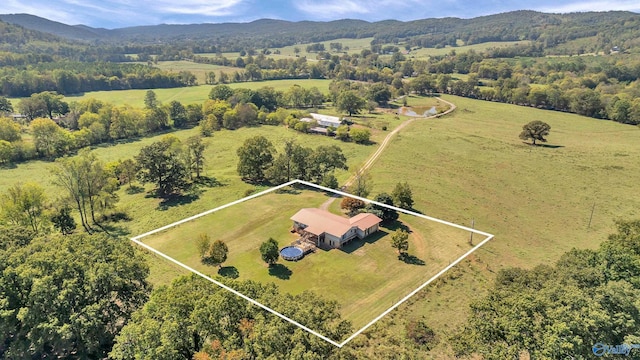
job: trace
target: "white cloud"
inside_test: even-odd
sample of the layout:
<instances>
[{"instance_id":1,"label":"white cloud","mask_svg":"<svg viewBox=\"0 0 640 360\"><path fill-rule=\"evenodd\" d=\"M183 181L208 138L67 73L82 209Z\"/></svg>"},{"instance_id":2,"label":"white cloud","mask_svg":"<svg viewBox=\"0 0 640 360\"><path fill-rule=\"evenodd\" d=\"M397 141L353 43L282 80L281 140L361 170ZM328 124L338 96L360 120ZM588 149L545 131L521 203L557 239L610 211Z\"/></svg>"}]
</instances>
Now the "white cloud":
<instances>
[{"instance_id":1,"label":"white cloud","mask_svg":"<svg viewBox=\"0 0 640 360\"><path fill-rule=\"evenodd\" d=\"M615 0L611 1L582 1L570 2L563 4L552 5L538 8L539 10L544 12L563 13L575 12L598 11L623 10L624 11L640 11L640 2L637 0Z\"/></svg>"},{"instance_id":2,"label":"white cloud","mask_svg":"<svg viewBox=\"0 0 640 360\"><path fill-rule=\"evenodd\" d=\"M74 19L73 15L66 11L52 9L48 2L42 3L38 1L31 2L27 4L23 1L19 0L6 0L2 7L1 13L5 14L16 13L25 13L42 17L59 22L67 23Z\"/></svg>"},{"instance_id":3,"label":"white cloud","mask_svg":"<svg viewBox=\"0 0 640 360\"><path fill-rule=\"evenodd\" d=\"M333 0L327 1L307 0L295 1L294 6L299 10L313 17L332 18L337 18L354 14L376 14L383 17L391 18L398 17L398 15L394 15L392 11L400 11L414 4L425 3L424 1L414 0L397 1L389 0ZM389 8L389 11L384 10Z\"/></svg>"},{"instance_id":4,"label":"white cloud","mask_svg":"<svg viewBox=\"0 0 640 360\"><path fill-rule=\"evenodd\" d=\"M221 16L233 14L233 8L242 3L244 0L182 0L178 1L172 0L157 0L149 2L150 7L155 6L159 12L177 14L194 14L208 16Z\"/></svg>"}]
</instances>

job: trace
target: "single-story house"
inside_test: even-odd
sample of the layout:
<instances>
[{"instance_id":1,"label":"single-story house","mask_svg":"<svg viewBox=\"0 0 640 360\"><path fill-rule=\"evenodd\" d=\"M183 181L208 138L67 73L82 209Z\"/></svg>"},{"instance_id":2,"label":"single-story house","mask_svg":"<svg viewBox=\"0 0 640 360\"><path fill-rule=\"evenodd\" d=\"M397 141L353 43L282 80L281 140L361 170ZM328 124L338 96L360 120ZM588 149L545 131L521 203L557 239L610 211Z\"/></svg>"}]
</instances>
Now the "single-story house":
<instances>
[{"instance_id":1,"label":"single-story house","mask_svg":"<svg viewBox=\"0 0 640 360\"><path fill-rule=\"evenodd\" d=\"M300 210L292 217L294 230L301 234L306 235L315 242L316 246L322 245L332 248L338 248L355 238L362 239L378 231L381 219L375 215L370 213L361 213L351 218L346 218L318 208L305 208Z\"/></svg>"}]
</instances>

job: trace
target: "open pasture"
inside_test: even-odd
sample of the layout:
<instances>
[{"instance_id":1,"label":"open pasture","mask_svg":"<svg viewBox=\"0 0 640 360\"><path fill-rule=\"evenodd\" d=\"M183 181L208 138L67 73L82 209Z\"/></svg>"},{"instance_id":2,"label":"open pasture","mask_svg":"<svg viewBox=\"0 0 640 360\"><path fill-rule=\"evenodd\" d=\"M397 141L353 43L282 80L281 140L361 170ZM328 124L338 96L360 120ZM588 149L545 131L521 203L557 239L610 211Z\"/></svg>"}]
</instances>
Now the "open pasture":
<instances>
[{"instance_id":1,"label":"open pasture","mask_svg":"<svg viewBox=\"0 0 640 360\"><path fill-rule=\"evenodd\" d=\"M93 98L118 105L127 104L138 107L144 107L144 99L147 89L136 89L134 90L125 90L103 91L90 92L75 96L69 96L65 97L65 101L81 100L87 98ZM200 86L173 88L153 89L156 94L159 101L163 103L167 103L174 100L180 101L184 104L195 103L203 103L207 98L213 85L198 85ZM328 93L328 89L330 80L314 79L291 79L289 80L281 80L246 82L227 84L233 88L247 88L255 90L264 87L272 87L277 90L284 91L294 85L299 85L305 88L317 87L322 93Z\"/></svg>"},{"instance_id":2,"label":"open pasture","mask_svg":"<svg viewBox=\"0 0 640 360\"><path fill-rule=\"evenodd\" d=\"M457 105L456 112L442 118L416 121L399 133L370 170L375 183L372 193L391 192L398 181L408 181L413 191L415 208L436 217L469 226L474 219L476 227L495 234L495 238L452 272L452 278L422 293L423 299L401 308L407 318L425 317L429 324L445 334L465 319L469 302L484 293L499 269L514 266L530 268L540 264L550 264L571 248L594 248L614 231L614 219L636 219L640 214L640 195L633 190L640 175L640 128L576 115L451 96L442 96ZM517 138L523 125L533 120L541 120L550 124L551 131L546 144L534 147Z\"/></svg>"}]
</instances>

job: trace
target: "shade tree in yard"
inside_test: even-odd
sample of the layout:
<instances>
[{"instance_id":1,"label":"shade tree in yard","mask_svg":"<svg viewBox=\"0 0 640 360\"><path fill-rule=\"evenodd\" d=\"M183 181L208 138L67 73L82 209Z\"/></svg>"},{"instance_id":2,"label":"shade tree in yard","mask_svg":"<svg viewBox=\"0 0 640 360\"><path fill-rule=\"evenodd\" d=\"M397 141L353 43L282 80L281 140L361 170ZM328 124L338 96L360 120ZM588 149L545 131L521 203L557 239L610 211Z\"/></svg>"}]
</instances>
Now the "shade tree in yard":
<instances>
[{"instance_id":1,"label":"shade tree in yard","mask_svg":"<svg viewBox=\"0 0 640 360\"><path fill-rule=\"evenodd\" d=\"M269 238L269 239L261 244L260 249L261 256L263 261L267 263L270 266L276 263L279 257L279 250L277 241L273 238Z\"/></svg>"},{"instance_id":2,"label":"shade tree in yard","mask_svg":"<svg viewBox=\"0 0 640 360\"><path fill-rule=\"evenodd\" d=\"M399 255L402 256L408 251L409 245L408 239L409 235L405 230L399 229L394 232L391 237L391 246L397 250Z\"/></svg>"}]
</instances>

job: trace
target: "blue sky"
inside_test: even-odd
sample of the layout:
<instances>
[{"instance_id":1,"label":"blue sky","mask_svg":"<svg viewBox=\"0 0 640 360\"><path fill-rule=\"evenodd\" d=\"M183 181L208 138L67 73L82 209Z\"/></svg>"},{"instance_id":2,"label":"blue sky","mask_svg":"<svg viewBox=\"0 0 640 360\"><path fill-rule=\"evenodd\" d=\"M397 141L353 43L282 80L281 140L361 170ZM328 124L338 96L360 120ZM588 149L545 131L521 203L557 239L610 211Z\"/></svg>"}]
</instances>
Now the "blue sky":
<instances>
[{"instance_id":1,"label":"blue sky","mask_svg":"<svg viewBox=\"0 0 640 360\"><path fill-rule=\"evenodd\" d=\"M395 19L404 21L426 18L456 17L467 18L515 10L527 9L548 12L561 12L623 10L640 12L640 0L540 0L536 1L512 0L314 0L28 0L4 0L0 9L0 13L28 13L72 25L83 24L95 27L113 28L142 25L188 23L196 23L247 22L262 18L284 19L293 21L306 20L317 20L322 21L348 18L372 21Z\"/></svg>"}]
</instances>

